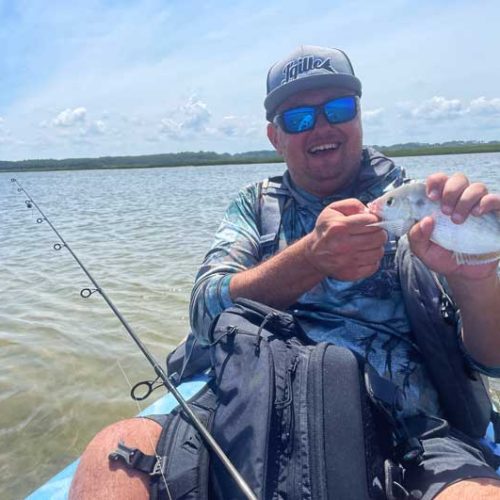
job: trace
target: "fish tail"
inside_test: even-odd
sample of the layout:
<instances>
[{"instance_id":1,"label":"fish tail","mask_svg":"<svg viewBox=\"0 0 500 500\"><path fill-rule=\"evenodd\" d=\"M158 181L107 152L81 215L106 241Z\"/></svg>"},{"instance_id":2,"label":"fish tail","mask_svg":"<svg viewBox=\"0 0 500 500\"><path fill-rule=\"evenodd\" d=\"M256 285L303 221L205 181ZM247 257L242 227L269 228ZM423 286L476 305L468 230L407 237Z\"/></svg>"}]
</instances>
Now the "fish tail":
<instances>
[{"instance_id":1,"label":"fish tail","mask_svg":"<svg viewBox=\"0 0 500 500\"><path fill-rule=\"evenodd\" d=\"M489 263L500 260L500 251L496 252L481 254L466 254L458 252L453 253L456 260L457 264L464 265L481 265Z\"/></svg>"}]
</instances>

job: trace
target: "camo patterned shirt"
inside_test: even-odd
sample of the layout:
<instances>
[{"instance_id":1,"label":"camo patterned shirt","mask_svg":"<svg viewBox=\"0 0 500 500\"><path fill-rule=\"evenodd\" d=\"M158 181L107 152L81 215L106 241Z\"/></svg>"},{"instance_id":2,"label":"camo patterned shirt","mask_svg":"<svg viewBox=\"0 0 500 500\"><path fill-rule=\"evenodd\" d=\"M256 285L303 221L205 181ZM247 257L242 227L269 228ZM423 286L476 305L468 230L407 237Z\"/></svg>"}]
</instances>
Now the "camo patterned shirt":
<instances>
[{"instance_id":1,"label":"camo patterned shirt","mask_svg":"<svg viewBox=\"0 0 500 500\"><path fill-rule=\"evenodd\" d=\"M402 388L405 400L405 412L410 415L418 408L435 415L441 415L438 398L418 349L412 341L397 271L394 262L396 243L393 238L389 238L380 268L375 274L365 279L349 282L326 278L299 298L289 309L299 318L309 336L316 341L329 341L357 352L383 376L390 379ZM199 271L191 299L191 322L194 334L202 341L206 341L210 322L216 315L233 303L229 294L229 282L234 274L258 265L260 257L260 239L257 217L259 197L257 183L244 188L230 205L215 236L215 240ZM355 197L366 203L402 183L405 173L387 159L378 155L385 161L373 161L374 151L365 153L365 159L357 182L344 191L326 199L320 199L294 186L288 173L284 174L283 183L289 190L292 200L283 211L279 237L281 247L298 240L311 231L319 214L326 205L340 199Z\"/></svg>"}]
</instances>

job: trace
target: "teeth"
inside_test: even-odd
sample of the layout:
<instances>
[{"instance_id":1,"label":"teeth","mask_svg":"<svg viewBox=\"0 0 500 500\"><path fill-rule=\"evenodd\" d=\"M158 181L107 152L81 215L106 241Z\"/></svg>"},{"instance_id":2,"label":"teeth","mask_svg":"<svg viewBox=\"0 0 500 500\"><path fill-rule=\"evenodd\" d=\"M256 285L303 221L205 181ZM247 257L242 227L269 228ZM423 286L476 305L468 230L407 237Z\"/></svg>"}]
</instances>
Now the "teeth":
<instances>
[{"instance_id":1,"label":"teeth","mask_svg":"<svg viewBox=\"0 0 500 500\"><path fill-rule=\"evenodd\" d=\"M313 147L310 150L311 153L315 153L321 151L334 150L338 148L338 143L333 143L329 144L325 144Z\"/></svg>"}]
</instances>

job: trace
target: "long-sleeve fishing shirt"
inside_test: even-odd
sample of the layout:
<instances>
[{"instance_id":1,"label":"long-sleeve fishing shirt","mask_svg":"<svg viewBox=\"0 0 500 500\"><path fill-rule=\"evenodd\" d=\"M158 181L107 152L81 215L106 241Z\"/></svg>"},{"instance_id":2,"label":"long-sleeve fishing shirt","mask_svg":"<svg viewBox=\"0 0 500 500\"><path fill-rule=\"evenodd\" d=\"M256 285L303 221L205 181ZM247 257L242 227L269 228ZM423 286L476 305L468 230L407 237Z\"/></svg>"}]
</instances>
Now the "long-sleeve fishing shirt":
<instances>
[{"instance_id":1,"label":"long-sleeve fishing shirt","mask_svg":"<svg viewBox=\"0 0 500 500\"><path fill-rule=\"evenodd\" d=\"M341 281L328 277L298 298L288 309L298 317L309 336L316 341L328 341L348 348L360 354L382 375L390 379L402 388L405 399L405 412L411 414L418 408L435 415L441 414L437 395L418 349L411 339L410 327L403 300L398 272L394 264L396 241L389 235L384 257L377 272L368 278L355 281ZM197 276L191 299L190 315L193 332L203 343L207 340L208 328L213 318L233 303L229 291L230 280L237 273L258 265L260 261L259 184L252 184L243 189L229 206ZM337 200L353 197L366 203L404 182L404 171L374 150L364 149L361 169L357 178L348 188L323 200L295 186L287 170L283 177L283 184L288 189L292 201L286 204L282 214L277 248L282 248L298 240L313 230L318 215L329 204Z\"/></svg>"}]
</instances>

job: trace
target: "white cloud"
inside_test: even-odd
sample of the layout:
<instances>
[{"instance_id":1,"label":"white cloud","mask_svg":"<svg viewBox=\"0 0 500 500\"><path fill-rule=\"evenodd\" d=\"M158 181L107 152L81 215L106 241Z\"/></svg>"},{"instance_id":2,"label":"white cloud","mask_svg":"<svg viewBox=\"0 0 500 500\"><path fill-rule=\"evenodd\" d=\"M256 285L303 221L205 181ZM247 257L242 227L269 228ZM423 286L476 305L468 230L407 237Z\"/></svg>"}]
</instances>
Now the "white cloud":
<instances>
[{"instance_id":1,"label":"white cloud","mask_svg":"<svg viewBox=\"0 0 500 500\"><path fill-rule=\"evenodd\" d=\"M210 120L211 114L204 102L193 97L191 97L186 104L181 107L180 112L185 115L185 117L181 124L182 129L191 131L203 131Z\"/></svg>"},{"instance_id":2,"label":"white cloud","mask_svg":"<svg viewBox=\"0 0 500 500\"><path fill-rule=\"evenodd\" d=\"M97 135L101 135L105 133L106 131L106 125L104 121L102 120L96 120L89 125L87 129L87 133L90 134Z\"/></svg>"},{"instance_id":3,"label":"white cloud","mask_svg":"<svg viewBox=\"0 0 500 500\"><path fill-rule=\"evenodd\" d=\"M52 120L52 125L56 127L69 127L80 124L84 123L86 119L87 112L86 108L82 107L72 109L68 108L58 114L57 117Z\"/></svg>"},{"instance_id":4,"label":"white cloud","mask_svg":"<svg viewBox=\"0 0 500 500\"><path fill-rule=\"evenodd\" d=\"M476 115L489 116L500 115L500 98L493 98L488 100L484 97L479 97L471 101L468 110L472 114Z\"/></svg>"},{"instance_id":5,"label":"white cloud","mask_svg":"<svg viewBox=\"0 0 500 500\"><path fill-rule=\"evenodd\" d=\"M216 128L215 133L220 136L227 137L260 137L265 135L265 129L264 120L256 120L246 116L240 116L228 115L223 118L220 124Z\"/></svg>"},{"instance_id":6,"label":"white cloud","mask_svg":"<svg viewBox=\"0 0 500 500\"><path fill-rule=\"evenodd\" d=\"M222 121L221 126L220 124L219 129L225 136L232 137L238 135L240 129L239 125L241 121L235 116L229 115L231 116L225 116Z\"/></svg>"},{"instance_id":7,"label":"white cloud","mask_svg":"<svg viewBox=\"0 0 500 500\"><path fill-rule=\"evenodd\" d=\"M425 101L418 106L412 109L410 113L413 118L428 120L444 120L453 119L462 116L466 111L466 109L459 99L447 99L441 96L435 96L430 99Z\"/></svg>"},{"instance_id":8,"label":"white cloud","mask_svg":"<svg viewBox=\"0 0 500 500\"><path fill-rule=\"evenodd\" d=\"M50 121L46 120L39 121L39 127L47 129L51 128L56 129L58 137L66 138L78 142L108 133L108 128L105 117L107 113L103 112L103 118L91 121L89 118L87 109L84 107L78 107L74 108L68 108L61 112L54 118Z\"/></svg>"},{"instance_id":9,"label":"white cloud","mask_svg":"<svg viewBox=\"0 0 500 500\"><path fill-rule=\"evenodd\" d=\"M163 118L160 122L160 127L159 129L161 133L173 138L180 138L181 132L182 126L181 128L181 123L176 122L171 119Z\"/></svg>"},{"instance_id":10,"label":"white cloud","mask_svg":"<svg viewBox=\"0 0 500 500\"><path fill-rule=\"evenodd\" d=\"M365 110L362 113L363 122L364 121L368 122L379 121L382 116L384 112L384 108L375 108L377 109Z\"/></svg>"},{"instance_id":11,"label":"white cloud","mask_svg":"<svg viewBox=\"0 0 500 500\"><path fill-rule=\"evenodd\" d=\"M456 99L450 99L440 96L435 96L430 99L424 101L418 105L406 103L400 106L401 112L401 117L421 121L447 122L463 118L475 117L473 119L490 118L493 116L500 116L500 98L494 98L488 99L484 97L475 98L468 102L464 100Z\"/></svg>"},{"instance_id":12,"label":"white cloud","mask_svg":"<svg viewBox=\"0 0 500 500\"><path fill-rule=\"evenodd\" d=\"M209 132L208 125L211 118L211 114L205 102L194 96L190 96L186 102L170 112L170 116L178 117L177 119L167 118L160 119L160 132L172 138L181 139L185 139L190 137L195 133L202 133Z\"/></svg>"},{"instance_id":13,"label":"white cloud","mask_svg":"<svg viewBox=\"0 0 500 500\"><path fill-rule=\"evenodd\" d=\"M207 104L198 98L192 96L185 103L180 106L169 115L176 116L183 119L176 120L171 118L163 118L160 122L160 133L172 139L180 140L194 137L198 140L202 140L236 138L260 138L264 137L264 121L246 116L227 115L218 120L214 120Z\"/></svg>"}]
</instances>

